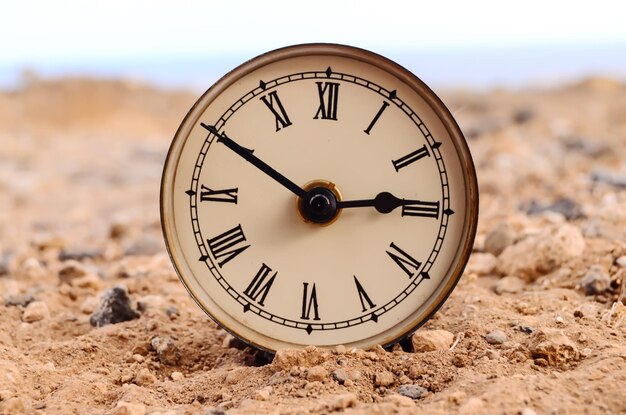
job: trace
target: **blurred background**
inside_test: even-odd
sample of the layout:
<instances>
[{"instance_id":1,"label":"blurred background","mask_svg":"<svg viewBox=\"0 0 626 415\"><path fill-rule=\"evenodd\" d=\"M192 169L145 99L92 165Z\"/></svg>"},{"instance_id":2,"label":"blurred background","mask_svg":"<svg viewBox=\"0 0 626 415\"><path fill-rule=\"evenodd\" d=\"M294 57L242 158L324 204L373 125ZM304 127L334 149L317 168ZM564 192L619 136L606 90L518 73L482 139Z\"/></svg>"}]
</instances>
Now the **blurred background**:
<instances>
[{"instance_id":1,"label":"blurred background","mask_svg":"<svg viewBox=\"0 0 626 415\"><path fill-rule=\"evenodd\" d=\"M111 78L141 79L159 86L204 90L223 74L244 61L269 50L292 44L311 42L343 43L372 50L397 61L433 86L484 88L503 86L551 85L574 81L593 74L621 78L626 77L626 3L601 0L592 3L567 0L544 1L536 0L515 3L487 0L464 2L434 2L365 0L298 2L284 0L234 2L193 0L174 2L147 1L90 1L70 0L62 2L32 1L0 1L0 86L6 88L18 84L25 70L43 77L82 75Z\"/></svg>"}]
</instances>

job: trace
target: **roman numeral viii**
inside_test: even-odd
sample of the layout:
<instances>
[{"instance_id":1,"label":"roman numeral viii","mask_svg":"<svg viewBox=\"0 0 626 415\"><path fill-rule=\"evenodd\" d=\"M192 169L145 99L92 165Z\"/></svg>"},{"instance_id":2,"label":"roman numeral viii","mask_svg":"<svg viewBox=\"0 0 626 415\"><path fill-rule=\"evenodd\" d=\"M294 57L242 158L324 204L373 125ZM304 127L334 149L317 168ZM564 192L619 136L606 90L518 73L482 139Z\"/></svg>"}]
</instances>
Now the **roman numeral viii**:
<instances>
[{"instance_id":1,"label":"roman numeral viii","mask_svg":"<svg viewBox=\"0 0 626 415\"><path fill-rule=\"evenodd\" d=\"M316 113L314 119L322 118L323 119L337 120L337 109L338 101L339 83L329 82L316 82L320 104Z\"/></svg>"},{"instance_id":2,"label":"roman numeral viii","mask_svg":"<svg viewBox=\"0 0 626 415\"><path fill-rule=\"evenodd\" d=\"M214 190L209 188L204 185L201 185L200 199L202 202L209 201L232 203L237 204L237 194L238 188L234 188L221 190Z\"/></svg>"},{"instance_id":3,"label":"roman numeral viii","mask_svg":"<svg viewBox=\"0 0 626 415\"><path fill-rule=\"evenodd\" d=\"M398 171L402 168L407 166L425 157L430 156L428 150L424 144L422 147L417 150L402 157L396 160L392 160L393 165L396 171Z\"/></svg>"},{"instance_id":4,"label":"roman numeral viii","mask_svg":"<svg viewBox=\"0 0 626 415\"><path fill-rule=\"evenodd\" d=\"M310 292L309 291L309 283L303 281L303 295L302 310L301 319L306 320L310 320L311 311L313 311L314 316L313 320L320 320L318 310L318 303L315 284L312 285Z\"/></svg>"},{"instance_id":5,"label":"roman numeral viii","mask_svg":"<svg viewBox=\"0 0 626 415\"><path fill-rule=\"evenodd\" d=\"M266 95L259 98L268 107L275 117L276 132L283 128L287 127L292 124L277 94L275 90Z\"/></svg>"},{"instance_id":6,"label":"roman numeral viii","mask_svg":"<svg viewBox=\"0 0 626 415\"><path fill-rule=\"evenodd\" d=\"M263 263L261 267L246 289L244 290L244 294L254 301L256 301L259 305L264 306L264 302L269 291L276 277L277 273L276 271L269 279L267 278L273 270Z\"/></svg>"},{"instance_id":7,"label":"roman numeral viii","mask_svg":"<svg viewBox=\"0 0 626 415\"><path fill-rule=\"evenodd\" d=\"M362 311L365 312L369 309L370 309L376 306L371 300L370 298L359 281L356 276L354 276L354 280L359 297L360 302L362 306ZM367 307L366 305L367 302Z\"/></svg>"},{"instance_id":8,"label":"roman numeral viii","mask_svg":"<svg viewBox=\"0 0 626 415\"><path fill-rule=\"evenodd\" d=\"M385 251L403 271L411 278L415 277L417 274L417 272L421 265L421 263L407 253L392 242L390 245L391 250Z\"/></svg>"},{"instance_id":9,"label":"roman numeral viii","mask_svg":"<svg viewBox=\"0 0 626 415\"><path fill-rule=\"evenodd\" d=\"M240 224L237 226L211 239L206 239L210 250L218 263L219 267L223 267L227 263L251 246L244 243L246 239Z\"/></svg>"}]
</instances>

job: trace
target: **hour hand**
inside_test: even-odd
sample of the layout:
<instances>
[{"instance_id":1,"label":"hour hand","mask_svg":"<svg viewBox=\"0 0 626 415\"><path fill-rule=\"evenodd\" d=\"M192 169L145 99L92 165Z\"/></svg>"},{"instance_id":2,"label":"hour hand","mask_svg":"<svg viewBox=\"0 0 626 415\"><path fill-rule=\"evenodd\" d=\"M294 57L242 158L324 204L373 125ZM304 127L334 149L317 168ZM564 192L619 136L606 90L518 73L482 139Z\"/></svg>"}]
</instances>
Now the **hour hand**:
<instances>
[{"instance_id":1,"label":"hour hand","mask_svg":"<svg viewBox=\"0 0 626 415\"><path fill-rule=\"evenodd\" d=\"M217 129L213 126L201 123L201 126L206 129L217 137L217 142L221 143L269 176L295 194L301 198L305 197L306 193L303 189L274 169L254 155L252 151L243 147L230 138L224 133L219 133Z\"/></svg>"},{"instance_id":2,"label":"hour hand","mask_svg":"<svg viewBox=\"0 0 626 415\"><path fill-rule=\"evenodd\" d=\"M373 199L346 201L339 201L336 206L340 209L344 208L367 207L374 207L379 212L385 214L392 212L395 209L401 206L421 203L421 201L413 200L401 199L388 192L381 192Z\"/></svg>"}]
</instances>

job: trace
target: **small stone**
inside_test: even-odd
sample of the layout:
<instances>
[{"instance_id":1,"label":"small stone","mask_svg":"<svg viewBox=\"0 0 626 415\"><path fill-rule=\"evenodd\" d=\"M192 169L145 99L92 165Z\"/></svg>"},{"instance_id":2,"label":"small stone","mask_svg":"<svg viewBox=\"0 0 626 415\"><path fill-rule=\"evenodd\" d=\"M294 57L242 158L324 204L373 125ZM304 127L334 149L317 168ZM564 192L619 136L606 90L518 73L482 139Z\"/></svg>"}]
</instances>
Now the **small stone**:
<instances>
[{"instance_id":1,"label":"small stone","mask_svg":"<svg viewBox=\"0 0 626 415\"><path fill-rule=\"evenodd\" d=\"M545 360L545 364L552 366L562 366L571 362L578 360L580 356L579 352L575 345L565 334L562 330L546 328L537 332L534 336L530 349L532 356L536 362L541 359Z\"/></svg>"},{"instance_id":2,"label":"small stone","mask_svg":"<svg viewBox=\"0 0 626 415\"><path fill-rule=\"evenodd\" d=\"M611 280L609 276L603 268L602 266L596 264L591 266L581 281L581 286L585 292L586 295L595 295L604 293L610 286Z\"/></svg>"},{"instance_id":3,"label":"small stone","mask_svg":"<svg viewBox=\"0 0 626 415\"><path fill-rule=\"evenodd\" d=\"M528 408L524 408L520 413L520 415L537 415L537 412L532 409L527 407Z\"/></svg>"},{"instance_id":4,"label":"small stone","mask_svg":"<svg viewBox=\"0 0 626 415\"><path fill-rule=\"evenodd\" d=\"M155 383L157 380L156 376L151 373L148 369L144 368L139 371L135 377L135 383L140 386L143 386Z\"/></svg>"},{"instance_id":5,"label":"small stone","mask_svg":"<svg viewBox=\"0 0 626 415\"><path fill-rule=\"evenodd\" d=\"M616 259L616 264L620 266L621 267L626 269L626 255L625 255Z\"/></svg>"},{"instance_id":6,"label":"small stone","mask_svg":"<svg viewBox=\"0 0 626 415\"><path fill-rule=\"evenodd\" d=\"M468 262L466 271L469 273L475 273L479 275L488 275L492 273L495 269L497 265L497 260L495 256L490 253L473 253L470 258Z\"/></svg>"},{"instance_id":7,"label":"small stone","mask_svg":"<svg viewBox=\"0 0 626 415\"><path fill-rule=\"evenodd\" d=\"M146 411L145 405L140 403L134 403L119 401L118 402L112 413L114 415L145 415Z\"/></svg>"},{"instance_id":8,"label":"small stone","mask_svg":"<svg viewBox=\"0 0 626 415\"><path fill-rule=\"evenodd\" d=\"M340 385L342 385L348 380L348 376L347 372L343 369L335 369L331 374L332 378L337 381Z\"/></svg>"},{"instance_id":9,"label":"small stone","mask_svg":"<svg viewBox=\"0 0 626 415\"><path fill-rule=\"evenodd\" d=\"M506 335L503 331L499 330L495 330L485 335L485 339L488 343L493 345L497 345L505 343L508 339Z\"/></svg>"},{"instance_id":10,"label":"small stone","mask_svg":"<svg viewBox=\"0 0 626 415\"><path fill-rule=\"evenodd\" d=\"M58 276L60 283L66 283L70 284L72 280L83 277L91 273L84 265L79 262L75 260L69 260L64 262L58 272Z\"/></svg>"},{"instance_id":11,"label":"small stone","mask_svg":"<svg viewBox=\"0 0 626 415\"><path fill-rule=\"evenodd\" d=\"M26 307L36 299L30 294L18 294L16 295L11 295L6 298L5 303L6 306L17 306Z\"/></svg>"},{"instance_id":12,"label":"small stone","mask_svg":"<svg viewBox=\"0 0 626 415\"><path fill-rule=\"evenodd\" d=\"M184 374L178 371L174 371L170 376L173 381L180 381L184 379Z\"/></svg>"},{"instance_id":13,"label":"small stone","mask_svg":"<svg viewBox=\"0 0 626 415\"><path fill-rule=\"evenodd\" d=\"M314 347L308 347L304 349L282 349L277 351L272 362L272 364L276 370L288 370L294 366L299 366L308 367L318 365L324 362L326 358L326 352L320 350Z\"/></svg>"},{"instance_id":14,"label":"small stone","mask_svg":"<svg viewBox=\"0 0 626 415\"><path fill-rule=\"evenodd\" d=\"M180 315L180 314L177 308L173 306L169 306L165 311L167 316L171 319L174 319Z\"/></svg>"},{"instance_id":15,"label":"small stone","mask_svg":"<svg viewBox=\"0 0 626 415\"><path fill-rule=\"evenodd\" d=\"M90 259L97 258L102 256L102 252L95 250L74 249L70 250L63 250L59 253L58 257L59 261L65 262L70 260L81 261L86 259Z\"/></svg>"},{"instance_id":16,"label":"small stone","mask_svg":"<svg viewBox=\"0 0 626 415\"><path fill-rule=\"evenodd\" d=\"M374 385L377 386L381 386L386 387L394 383L395 379L392 373L388 371L383 371L375 374L374 381Z\"/></svg>"},{"instance_id":17,"label":"small stone","mask_svg":"<svg viewBox=\"0 0 626 415\"><path fill-rule=\"evenodd\" d=\"M517 277L513 276L505 276L496 283L493 288L494 292L500 295L506 293L513 294L521 292L525 286L525 281Z\"/></svg>"},{"instance_id":18,"label":"small stone","mask_svg":"<svg viewBox=\"0 0 626 415\"><path fill-rule=\"evenodd\" d=\"M418 385L402 385L398 388L397 392L401 395L408 397L412 399L419 399L423 397L427 393L427 389L424 388Z\"/></svg>"},{"instance_id":19,"label":"small stone","mask_svg":"<svg viewBox=\"0 0 626 415\"><path fill-rule=\"evenodd\" d=\"M80 311L84 314L91 314L95 311L99 304L99 301L97 297L93 296L89 296L81 303L80 307Z\"/></svg>"},{"instance_id":20,"label":"small stone","mask_svg":"<svg viewBox=\"0 0 626 415\"><path fill-rule=\"evenodd\" d=\"M253 399L259 401L266 401L269 399L273 389L271 386L267 386L263 388L258 390L256 390L253 394Z\"/></svg>"},{"instance_id":21,"label":"small stone","mask_svg":"<svg viewBox=\"0 0 626 415\"><path fill-rule=\"evenodd\" d=\"M575 309L574 314L575 317L580 318L586 317L590 318L597 317L599 312L598 308L595 304L591 303L583 303Z\"/></svg>"},{"instance_id":22,"label":"small stone","mask_svg":"<svg viewBox=\"0 0 626 415\"><path fill-rule=\"evenodd\" d=\"M84 276L74 279L70 281L71 286L76 287L88 289L94 291L100 291L103 287L103 283L101 279L96 275L91 273Z\"/></svg>"},{"instance_id":23,"label":"small stone","mask_svg":"<svg viewBox=\"0 0 626 415\"><path fill-rule=\"evenodd\" d=\"M331 411L336 411L355 406L358 401L357 396L353 393L345 393L338 395L334 396L329 404Z\"/></svg>"},{"instance_id":24,"label":"small stone","mask_svg":"<svg viewBox=\"0 0 626 415\"><path fill-rule=\"evenodd\" d=\"M520 331L526 334L531 334L535 332L535 330L533 327L521 325L517 327Z\"/></svg>"},{"instance_id":25,"label":"small stone","mask_svg":"<svg viewBox=\"0 0 626 415\"><path fill-rule=\"evenodd\" d=\"M131 307L130 300L124 287L114 287L104 292L100 305L90 317L90 325L98 327L110 324L114 324L139 318L140 315Z\"/></svg>"},{"instance_id":26,"label":"small stone","mask_svg":"<svg viewBox=\"0 0 626 415\"><path fill-rule=\"evenodd\" d=\"M556 212L561 214L568 220L573 220L582 218L585 216L582 211L582 207L575 200L568 198L560 198L553 203L548 205L543 205L533 201L527 210L527 214L531 216L545 212Z\"/></svg>"},{"instance_id":27,"label":"small stone","mask_svg":"<svg viewBox=\"0 0 626 415\"><path fill-rule=\"evenodd\" d=\"M156 236L144 234L141 238L131 243L125 248L124 253L125 255L136 256L153 256L163 252L164 248L163 242L162 238L157 238Z\"/></svg>"},{"instance_id":28,"label":"small stone","mask_svg":"<svg viewBox=\"0 0 626 415\"><path fill-rule=\"evenodd\" d=\"M328 372L324 367L320 366L315 366L308 369L307 372L306 378L310 381L319 381L321 382L325 380L328 376Z\"/></svg>"},{"instance_id":29,"label":"small stone","mask_svg":"<svg viewBox=\"0 0 626 415\"><path fill-rule=\"evenodd\" d=\"M9 274L10 272L10 267L12 256L10 253L6 252L0 255L0 276L4 276Z\"/></svg>"},{"instance_id":30,"label":"small stone","mask_svg":"<svg viewBox=\"0 0 626 415\"><path fill-rule=\"evenodd\" d=\"M151 339L151 346L155 351L160 362L167 365L176 365L180 359L180 353L178 348L174 342L169 337L161 336L156 336Z\"/></svg>"},{"instance_id":31,"label":"small stone","mask_svg":"<svg viewBox=\"0 0 626 415\"><path fill-rule=\"evenodd\" d=\"M527 107L519 109L514 113L513 118L514 123L519 124L523 124L528 122L534 118L535 118L536 114L535 110L531 108Z\"/></svg>"},{"instance_id":32,"label":"small stone","mask_svg":"<svg viewBox=\"0 0 626 415\"><path fill-rule=\"evenodd\" d=\"M443 330L420 330L413 334L412 339L413 351L419 353L440 350L448 350L451 346L454 340L454 336L451 332Z\"/></svg>"},{"instance_id":33,"label":"small stone","mask_svg":"<svg viewBox=\"0 0 626 415\"><path fill-rule=\"evenodd\" d=\"M146 360L145 359L144 356L143 356L139 354L133 354L132 356L132 360L138 363L141 363Z\"/></svg>"},{"instance_id":34,"label":"small stone","mask_svg":"<svg viewBox=\"0 0 626 415\"><path fill-rule=\"evenodd\" d=\"M564 324L564 320L562 316L556 316L555 318L555 322L558 324Z\"/></svg>"},{"instance_id":35,"label":"small stone","mask_svg":"<svg viewBox=\"0 0 626 415\"><path fill-rule=\"evenodd\" d=\"M501 223L488 233L485 239L484 246L485 251L495 256L499 256L505 248L513 244L515 240L515 236L510 226L505 223Z\"/></svg>"},{"instance_id":36,"label":"small stone","mask_svg":"<svg viewBox=\"0 0 626 415\"><path fill-rule=\"evenodd\" d=\"M49 317L49 311L47 306L45 302L39 301L34 301L29 304L25 309L22 318L24 322L30 323L42 320Z\"/></svg>"}]
</instances>

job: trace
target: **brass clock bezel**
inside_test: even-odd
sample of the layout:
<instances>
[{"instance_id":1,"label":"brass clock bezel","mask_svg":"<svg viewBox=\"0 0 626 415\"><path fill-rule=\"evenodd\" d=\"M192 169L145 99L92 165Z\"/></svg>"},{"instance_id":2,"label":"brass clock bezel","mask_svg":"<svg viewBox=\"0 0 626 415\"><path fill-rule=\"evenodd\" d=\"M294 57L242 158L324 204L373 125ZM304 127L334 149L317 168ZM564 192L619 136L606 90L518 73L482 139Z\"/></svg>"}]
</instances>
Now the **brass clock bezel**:
<instances>
[{"instance_id":1,"label":"brass clock bezel","mask_svg":"<svg viewBox=\"0 0 626 415\"><path fill-rule=\"evenodd\" d=\"M425 100L441 121L455 145L456 152L464 169L463 176L467 191L461 250L457 251L449 269L437 290L437 295L417 307L416 312L386 331L375 333L370 337L345 345L355 347L367 348L378 344L387 347L409 336L427 321L444 303L460 279L471 252L477 228L479 195L475 167L466 141L458 125L447 108L434 92L416 76L400 65L378 54L354 47L336 44L313 43L290 46L265 53L242 64L225 75L212 86L201 96L187 113L176 132L167 154L162 176L160 191L160 209L162 229L168 254L181 281L193 299L204 312L220 326L235 336L256 347L270 352L287 347L304 347L304 345L288 343L276 340L256 331L258 339L250 338L217 318L211 313L211 309L190 287L187 275L193 274L182 257L182 251L178 241L172 213L173 199L172 194L180 153L189 133L205 109L225 90L235 82L250 73L268 64L287 59L304 56L334 56L354 59L376 67L395 76ZM404 324L410 322L402 332L398 333L394 328ZM424 304L428 305L417 316L416 313Z\"/></svg>"}]
</instances>

